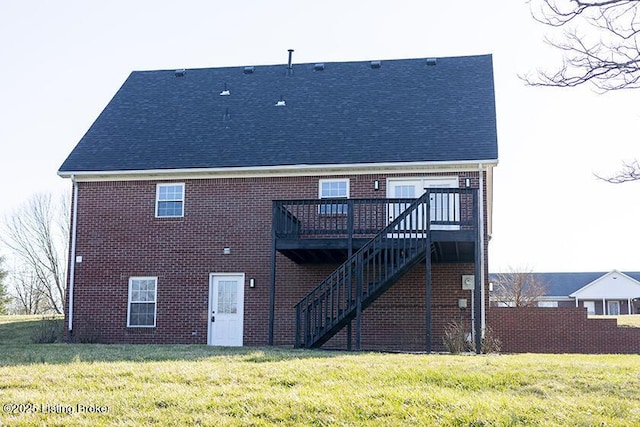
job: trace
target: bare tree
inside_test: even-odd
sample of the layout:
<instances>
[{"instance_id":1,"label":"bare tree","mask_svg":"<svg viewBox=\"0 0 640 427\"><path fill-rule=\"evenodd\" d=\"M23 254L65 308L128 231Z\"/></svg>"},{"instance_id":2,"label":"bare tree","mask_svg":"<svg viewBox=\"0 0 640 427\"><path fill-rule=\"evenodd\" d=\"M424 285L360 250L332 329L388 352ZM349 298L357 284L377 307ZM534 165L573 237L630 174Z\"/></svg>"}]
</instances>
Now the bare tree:
<instances>
[{"instance_id":1,"label":"bare tree","mask_svg":"<svg viewBox=\"0 0 640 427\"><path fill-rule=\"evenodd\" d=\"M40 282L33 272L25 271L19 271L11 273L13 295L14 309L16 313L29 315L40 314L50 311L50 304L47 304L45 296L41 290L39 284Z\"/></svg>"},{"instance_id":2,"label":"bare tree","mask_svg":"<svg viewBox=\"0 0 640 427\"><path fill-rule=\"evenodd\" d=\"M12 298L9 296L5 282L5 279L7 275L7 271L3 269L4 258L0 256L0 315L8 314L8 306Z\"/></svg>"},{"instance_id":3,"label":"bare tree","mask_svg":"<svg viewBox=\"0 0 640 427\"><path fill-rule=\"evenodd\" d=\"M529 0L532 15L535 20L550 27L554 35L546 37L546 42L563 52L563 62L553 70L539 70L535 77L524 77L528 84L533 85L564 87L572 87L588 83L603 91L622 89L640 88L640 0Z\"/></svg>"},{"instance_id":4,"label":"bare tree","mask_svg":"<svg viewBox=\"0 0 640 427\"><path fill-rule=\"evenodd\" d=\"M509 268L507 272L497 274L493 280L493 290L491 294L491 299L495 304L503 306L528 307L537 306L538 299L546 294L547 284L541 281L532 273L530 269L524 268L519 269Z\"/></svg>"},{"instance_id":5,"label":"bare tree","mask_svg":"<svg viewBox=\"0 0 640 427\"><path fill-rule=\"evenodd\" d=\"M62 313L64 309L69 228L68 197L61 198L59 203L54 203L51 194L36 194L26 204L5 218L4 231L0 238L11 252L14 258L21 263L22 268L27 276L17 280L23 291L37 292L43 297L47 310L56 313ZM36 285L31 286L33 279Z\"/></svg>"}]
</instances>

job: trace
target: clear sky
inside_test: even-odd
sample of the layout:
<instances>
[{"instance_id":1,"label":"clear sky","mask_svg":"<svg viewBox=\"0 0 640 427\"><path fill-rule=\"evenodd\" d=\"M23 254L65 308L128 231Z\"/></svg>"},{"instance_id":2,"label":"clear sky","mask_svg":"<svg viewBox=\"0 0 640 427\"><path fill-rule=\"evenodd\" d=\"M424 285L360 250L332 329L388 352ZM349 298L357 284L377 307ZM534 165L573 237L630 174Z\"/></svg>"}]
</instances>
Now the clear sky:
<instances>
[{"instance_id":1,"label":"clear sky","mask_svg":"<svg viewBox=\"0 0 640 427\"><path fill-rule=\"evenodd\" d=\"M247 0L243 1L88 0L25 0L0 2L0 178L3 183L0 214L10 211L38 192L60 192L71 184L55 175L59 166L127 77L132 70L192 68L287 63L287 48L295 49L294 62L321 62L454 56L493 53L500 163L495 172L494 232L490 245L490 272L525 266L536 271L577 271L640 270L637 246L640 241L640 181L616 186L595 180L593 172L605 173L619 168L620 162L640 156L637 139L640 120L637 91L598 94L588 88L560 89L526 87L517 76L558 63L559 53L544 44L543 37L547 29L532 21L525 0L461 0L456 2L327 0L320 2Z\"/></svg>"}]
</instances>

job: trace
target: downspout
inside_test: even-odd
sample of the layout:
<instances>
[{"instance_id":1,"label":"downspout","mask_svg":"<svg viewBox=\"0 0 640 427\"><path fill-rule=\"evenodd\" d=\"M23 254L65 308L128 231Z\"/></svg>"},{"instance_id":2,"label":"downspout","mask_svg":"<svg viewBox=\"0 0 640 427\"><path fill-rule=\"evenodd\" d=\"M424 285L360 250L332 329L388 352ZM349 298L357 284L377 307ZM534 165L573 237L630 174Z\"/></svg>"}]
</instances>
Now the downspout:
<instances>
[{"instance_id":1,"label":"downspout","mask_svg":"<svg viewBox=\"0 0 640 427\"><path fill-rule=\"evenodd\" d=\"M76 244L77 220L78 186L74 175L71 175L71 179L73 186L72 218L71 241L71 248L69 264L69 283L68 306L68 331L72 334L73 326L73 301L74 291L76 255Z\"/></svg>"},{"instance_id":2,"label":"downspout","mask_svg":"<svg viewBox=\"0 0 640 427\"><path fill-rule=\"evenodd\" d=\"M479 212L480 242L481 257L480 266L480 281L479 281L481 289L481 330L482 338L484 338L486 324L485 323L486 319L485 292L485 247L484 242L485 238L484 217L484 167L482 163L478 163L479 173L479 200L478 202Z\"/></svg>"}]
</instances>

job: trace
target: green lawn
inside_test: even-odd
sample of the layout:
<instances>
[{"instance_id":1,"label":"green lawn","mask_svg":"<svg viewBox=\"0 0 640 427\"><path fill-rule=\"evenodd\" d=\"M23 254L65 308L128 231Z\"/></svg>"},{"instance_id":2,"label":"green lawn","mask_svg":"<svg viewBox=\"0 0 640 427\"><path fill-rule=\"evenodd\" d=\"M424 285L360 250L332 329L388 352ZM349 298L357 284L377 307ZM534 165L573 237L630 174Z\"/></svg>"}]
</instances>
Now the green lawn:
<instances>
[{"instance_id":1,"label":"green lawn","mask_svg":"<svg viewBox=\"0 0 640 427\"><path fill-rule=\"evenodd\" d=\"M101 425L139 426L202 425L312 425L316 426L387 425L513 426L528 425L623 426L640 425L640 355L506 355L470 356L363 353L294 350L287 348L253 348L231 349L183 345L161 346L157 345L31 344L23 337L38 324L35 320L0 317L0 425L40 426Z\"/></svg>"}]
</instances>

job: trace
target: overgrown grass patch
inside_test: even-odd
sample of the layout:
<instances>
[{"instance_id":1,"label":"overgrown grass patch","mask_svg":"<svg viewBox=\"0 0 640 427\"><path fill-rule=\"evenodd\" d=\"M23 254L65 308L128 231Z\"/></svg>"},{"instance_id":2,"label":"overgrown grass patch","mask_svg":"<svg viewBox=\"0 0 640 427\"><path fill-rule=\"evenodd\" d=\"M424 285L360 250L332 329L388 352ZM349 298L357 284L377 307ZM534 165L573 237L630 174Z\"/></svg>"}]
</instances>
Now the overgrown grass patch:
<instances>
[{"instance_id":1,"label":"overgrown grass patch","mask_svg":"<svg viewBox=\"0 0 640 427\"><path fill-rule=\"evenodd\" d=\"M8 344L4 341L0 353L0 404L33 405L38 411L19 410L0 413L0 425L230 425L312 425L316 426L445 425L457 426L524 425L596 425L617 426L640 425L640 355L507 355L467 356L304 351L285 348L246 348L236 349L181 345L169 346L74 344ZM106 408L106 412L87 412L86 408ZM60 413L45 410L56 405L61 409ZM71 408L70 414L61 410Z\"/></svg>"}]
</instances>

